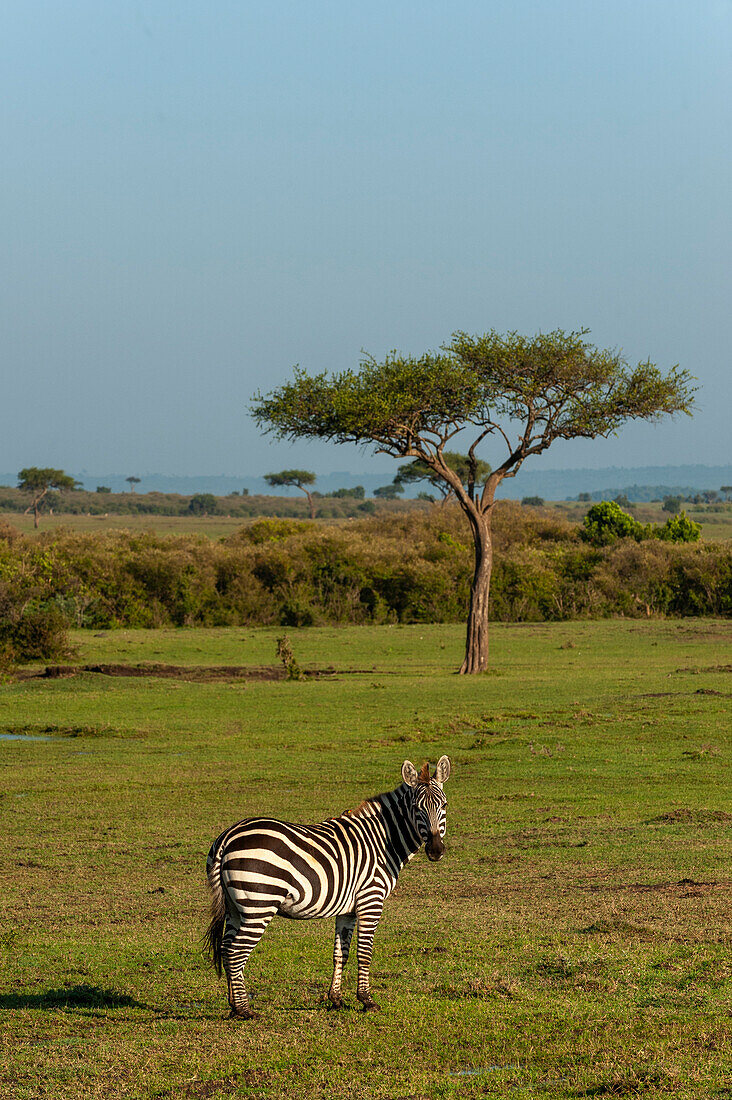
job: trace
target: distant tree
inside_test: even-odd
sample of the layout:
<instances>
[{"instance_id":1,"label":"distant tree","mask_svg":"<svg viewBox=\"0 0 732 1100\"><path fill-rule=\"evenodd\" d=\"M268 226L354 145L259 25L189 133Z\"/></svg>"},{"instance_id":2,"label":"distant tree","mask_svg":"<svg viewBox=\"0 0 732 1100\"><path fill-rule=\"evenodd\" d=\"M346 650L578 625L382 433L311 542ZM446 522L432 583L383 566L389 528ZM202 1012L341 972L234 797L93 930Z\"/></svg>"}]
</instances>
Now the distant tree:
<instances>
[{"instance_id":1,"label":"distant tree","mask_svg":"<svg viewBox=\"0 0 732 1100\"><path fill-rule=\"evenodd\" d=\"M377 488L373 491L373 497L380 500L395 500L404 490L403 484L399 482L393 482L384 486Z\"/></svg>"},{"instance_id":2,"label":"distant tree","mask_svg":"<svg viewBox=\"0 0 732 1100\"><path fill-rule=\"evenodd\" d=\"M111 493L111 488L107 486L99 485L96 488L96 492L104 494Z\"/></svg>"},{"instance_id":3,"label":"distant tree","mask_svg":"<svg viewBox=\"0 0 732 1100\"><path fill-rule=\"evenodd\" d=\"M34 517L34 526L37 530L39 524L39 515L43 508L44 502L47 504L49 491L53 489L63 490L70 490L81 487L74 478L57 469L32 467L22 469L18 474L18 488L23 491L32 494L32 500L24 514L33 511Z\"/></svg>"},{"instance_id":4,"label":"distant tree","mask_svg":"<svg viewBox=\"0 0 732 1100\"><path fill-rule=\"evenodd\" d=\"M217 501L215 496L210 493L199 493L192 496L188 506L188 513L195 515L201 515L205 516L215 513L217 509Z\"/></svg>"},{"instance_id":5,"label":"distant tree","mask_svg":"<svg viewBox=\"0 0 732 1100\"><path fill-rule=\"evenodd\" d=\"M662 510L673 514L677 514L681 511L682 498L679 496L667 496L663 498Z\"/></svg>"},{"instance_id":6,"label":"distant tree","mask_svg":"<svg viewBox=\"0 0 732 1100\"><path fill-rule=\"evenodd\" d=\"M435 503L436 499L434 495L423 491L420 491L417 495L417 500L431 503Z\"/></svg>"},{"instance_id":7,"label":"distant tree","mask_svg":"<svg viewBox=\"0 0 732 1100\"><path fill-rule=\"evenodd\" d=\"M339 499L344 498L351 498L363 500L365 496L365 491L364 487L359 485L360 486L340 488L327 495Z\"/></svg>"},{"instance_id":8,"label":"distant tree","mask_svg":"<svg viewBox=\"0 0 732 1100\"><path fill-rule=\"evenodd\" d=\"M247 488L242 488L241 492L241 496L244 497L248 497L249 495L249 489Z\"/></svg>"},{"instance_id":9,"label":"distant tree","mask_svg":"<svg viewBox=\"0 0 732 1100\"><path fill-rule=\"evenodd\" d=\"M317 476L312 472L303 470L284 470L277 473L264 474L264 480L272 487L292 486L301 490L307 497L311 519L315 519L315 507L313 497L307 486L314 485Z\"/></svg>"},{"instance_id":10,"label":"distant tree","mask_svg":"<svg viewBox=\"0 0 732 1100\"><path fill-rule=\"evenodd\" d=\"M730 496L732 493L732 485L726 485L720 487L720 491L724 494L726 502L730 500Z\"/></svg>"},{"instance_id":11,"label":"distant tree","mask_svg":"<svg viewBox=\"0 0 732 1100\"><path fill-rule=\"evenodd\" d=\"M624 493L620 493L615 497L613 498L615 503L616 503L622 508L626 508L631 507L631 503L627 496L628 495Z\"/></svg>"},{"instance_id":12,"label":"distant tree","mask_svg":"<svg viewBox=\"0 0 732 1100\"><path fill-rule=\"evenodd\" d=\"M411 462L400 466L394 479L395 484L409 485L426 480L440 493L444 504L455 494L452 486L430 467L426 461L418 458ZM472 474L474 483L483 484L492 470L490 464L480 459L474 458L472 467L470 456L458 452L446 451L443 454L444 461L459 477L464 487L468 486Z\"/></svg>"},{"instance_id":13,"label":"distant tree","mask_svg":"<svg viewBox=\"0 0 732 1100\"><path fill-rule=\"evenodd\" d=\"M591 493L583 492L578 495L578 502L591 502L592 498Z\"/></svg>"},{"instance_id":14,"label":"distant tree","mask_svg":"<svg viewBox=\"0 0 732 1100\"><path fill-rule=\"evenodd\" d=\"M504 478L515 476L525 459L542 453L557 439L607 437L632 418L654 421L665 415L692 411L694 389L689 374L674 367L665 375L649 361L632 368L616 351L595 349L586 341L586 330L568 334L559 330L529 338L513 332L503 336L494 331L474 337L458 331L440 353L428 352L416 359L392 351L382 363L368 356L357 370L311 376L297 368L294 380L265 396L255 395L252 411L256 423L284 439L315 438L356 445L373 443L377 451L403 459L419 459L451 487L470 524L475 550L475 562L462 673L482 672L488 668L489 596L493 557L492 522L496 493ZM480 486L475 475L477 449L488 436L504 441L508 454ZM469 484L445 461L446 447L463 430L471 431Z\"/></svg>"},{"instance_id":15,"label":"distant tree","mask_svg":"<svg viewBox=\"0 0 732 1100\"><path fill-rule=\"evenodd\" d=\"M539 496L527 496L521 499L521 504L525 506L531 506L538 507L543 506L545 502L544 499Z\"/></svg>"},{"instance_id":16,"label":"distant tree","mask_svg":"<svg viewBox=\"0 0 732 1100\"><path fill-rule=\"evenodd\" d=\"M135 485L140 483L141 479L135 476L130 476L125 479L129 484L131 493L135 491Z\"/></svg>"}]
</instances>

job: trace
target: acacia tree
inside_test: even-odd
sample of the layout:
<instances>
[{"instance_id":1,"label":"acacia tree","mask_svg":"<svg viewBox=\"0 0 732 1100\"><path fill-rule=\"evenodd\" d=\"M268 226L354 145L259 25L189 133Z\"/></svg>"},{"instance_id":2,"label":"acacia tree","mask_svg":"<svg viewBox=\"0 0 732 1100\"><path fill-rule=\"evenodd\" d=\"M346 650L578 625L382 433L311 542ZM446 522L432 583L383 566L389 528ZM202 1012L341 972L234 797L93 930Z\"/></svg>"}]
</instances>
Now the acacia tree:
<instances>
[{"instance_id":1,"label":"acacia tree","mask_svg":"<svg viewBox=\"0 0 732 1100\"><path fill-rule=\"evenodd\" d=\"M292 486L298 488L305 493L309 506L310 518L315 520L315 506L313 497L307 486L313 485L316 480L316 475L310 471L298 470L284 470L278 473L272 473L264 475L264 479L271 487Z\"/></svg>"},{"instance_id":2,"label":"acacia tree","mask_svg":"<svg viewBox=\"0 0 732 1100\"><path fill-rule=\"evenodd\" d=\"M128 476L125 480L129 483L130 487L130 492L135 493L135 486L140 483L141 479L135 476Z\"/></svg>"},{"instance_id":3,"label":"acacia tree","mask_svg":"<svg viewBox=\"0 0 732 1100\"><path fill-rule=\"evenodd\" d=\"M453 487L447 482L420 457L399 467L393 484L411 484L426 481L440 492L443 505L453 497ZM463 484L467 486L472 475L475 484L483 484L491 471L490 464L477 458L473 466L467 455L458 452L444 451L443 456L444 462L459 476Z\"/></svg>"},{"instance_id":4,"label":"acacia tree","mask_svg":"<svg viewBox=\"0 0 732 1100\"><path fill-rule=\"evenodd\" d=\"M437 353L429 352L416 359L392 351L382 363L366 356L357 370L311 376L296 367L294 380L265 396L255 395L252 413L258 425L284 439L323 438L340 443L375 444L376 451L398 457L419 459L450 487L470 524L475 546L475 560L462 673L476 673L488 668L488 614L492 560L492 521L496 492L504 478L514 476L527 458L542 453L557 439L608 437L630 419L658 420L665 414L691 413L694 389L690 375L674 366L665 374L650 360L633 368L616 351L596 349L586 341L587 330L569 333L558 330L528 338L517 333L470 336L460 331ZM487 438L504 443L506 454L502 462L480 482L476 450ZM448 462L447 443L464 430L470 431L467 483Z\"/></svg>"},{"instance_id":5,"label":"acacia tree","mask_svg":"<svg viewBox=\"0 0 732 1100\"><path fill-rule=\"evenodd\" d=\"M392 483L374 489L373 493L373 497L379 500L395 500L405 490L402 482L395 479Z\"/></svg>"},{"instance_id":6,"label":"acacia tree","mask_svg":"<svg viewBox=\"0 0 732 1100\"><path fill-rule=\"evenodd\" d=\"M33 511L34 517L34 529L39 527L39 515L42 510L44 502L48 500L48 494L51 489L68 490L74 489L78 484L74 478L57 469L32 467L22 469L18 474L18 488L32 494L32 500L24 514Z\"/></svg>"}]
</instances>

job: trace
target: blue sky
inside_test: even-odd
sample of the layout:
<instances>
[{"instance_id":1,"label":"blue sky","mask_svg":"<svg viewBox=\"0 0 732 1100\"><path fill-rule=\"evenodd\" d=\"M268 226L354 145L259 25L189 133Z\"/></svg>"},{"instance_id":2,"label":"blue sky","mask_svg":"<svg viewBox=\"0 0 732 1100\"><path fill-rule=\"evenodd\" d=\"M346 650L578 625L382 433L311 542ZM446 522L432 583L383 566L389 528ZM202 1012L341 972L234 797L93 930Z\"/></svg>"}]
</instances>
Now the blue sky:
<instances>
[{"instance_id":1,"label":"blue sky","mask_svg":"<svg viewBox=\"0 0 732 1100\"><path fill-rule=\"evenodd\" d=\"M632 425L614 440L557 444L538 461L545 467L729 462L730 334L732 311L732 1L618 0L372 3L120 2L40 2L10 4L0 47L2 104L5 370L0 438L0 470L47 464L73 470L252 475L297 464L315 470L392 470L389 458L326 444L276 444L262 439L246 414L252 393L284 382L295 363L314 371L356 366L362 348L380 357L391 348L417 353L445 342L453 331L590 329L595 344L621 348L631 362L679 363L701 380L697 415L660 426Z\"/></svg>"}]
</instances>

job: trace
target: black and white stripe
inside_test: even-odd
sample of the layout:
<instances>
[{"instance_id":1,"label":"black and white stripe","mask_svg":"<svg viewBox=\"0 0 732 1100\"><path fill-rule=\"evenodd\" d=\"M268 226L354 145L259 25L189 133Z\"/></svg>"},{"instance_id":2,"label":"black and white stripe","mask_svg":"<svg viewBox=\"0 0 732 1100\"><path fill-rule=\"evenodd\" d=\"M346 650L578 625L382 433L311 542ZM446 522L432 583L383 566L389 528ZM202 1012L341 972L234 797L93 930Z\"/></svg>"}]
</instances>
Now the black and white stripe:
<instances>
[{"instance_id":1,"label":"black and white stripe","mask_svg":"<svg viewBox=\"0 0 732 1100\"><path fill-rule=\"evenodd\" d=\"M328 995L334 1007L342 1007L341 980L355 926L358 921L358 997L366 1011L379 1008L370 994L369 973L375 931L386 899L394 889L401 868L414 856L424 842L429 860L436 861L443 857L446 826L446 799L442 787L450 775L450 761L441 756L432 779L426 764L419 774L411 762L404 761L401 785L394 790L368 799L356 810L309 827L269 818L251 818L233 825L218 837L208 853L207 874L212 896L212 918L206 937L216 967L226 971L231 1015L252 1017L242 972L250 954L275 914L295 919L335 916L336 922L333 977Z\"/></svg>"}]
</instances>

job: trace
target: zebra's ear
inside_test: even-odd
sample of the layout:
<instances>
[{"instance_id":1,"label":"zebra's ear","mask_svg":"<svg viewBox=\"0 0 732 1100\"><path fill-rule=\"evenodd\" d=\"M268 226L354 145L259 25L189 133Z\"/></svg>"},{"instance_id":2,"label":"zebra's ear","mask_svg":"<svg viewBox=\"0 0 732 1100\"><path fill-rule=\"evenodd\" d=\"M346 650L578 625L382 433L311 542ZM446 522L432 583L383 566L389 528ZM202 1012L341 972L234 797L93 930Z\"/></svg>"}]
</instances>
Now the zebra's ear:
<instances>
[{"instance_id":1,"label":"zebra's ear","mask_svg":"<svg viewBox=\"0 0 732 1100\"><path fill-rule=\"evenodd\" d=\"M410 787L415 787L418 780L418 773L411 761L405 760L403 764L401 772L404 783Z\"/></svg>"},{"instance_id":2,"label":"zebra's ear","mask_svg":"<svg viewBox=\"0 0 732 1100\"><path fill-rule=\"evenodd\" d=\"M435 778L438 783L443 784L446 782L450 775L451 767L449 759L447 756L443 755L439 760L436 767Z\"/></svg>"}]
</instances>

